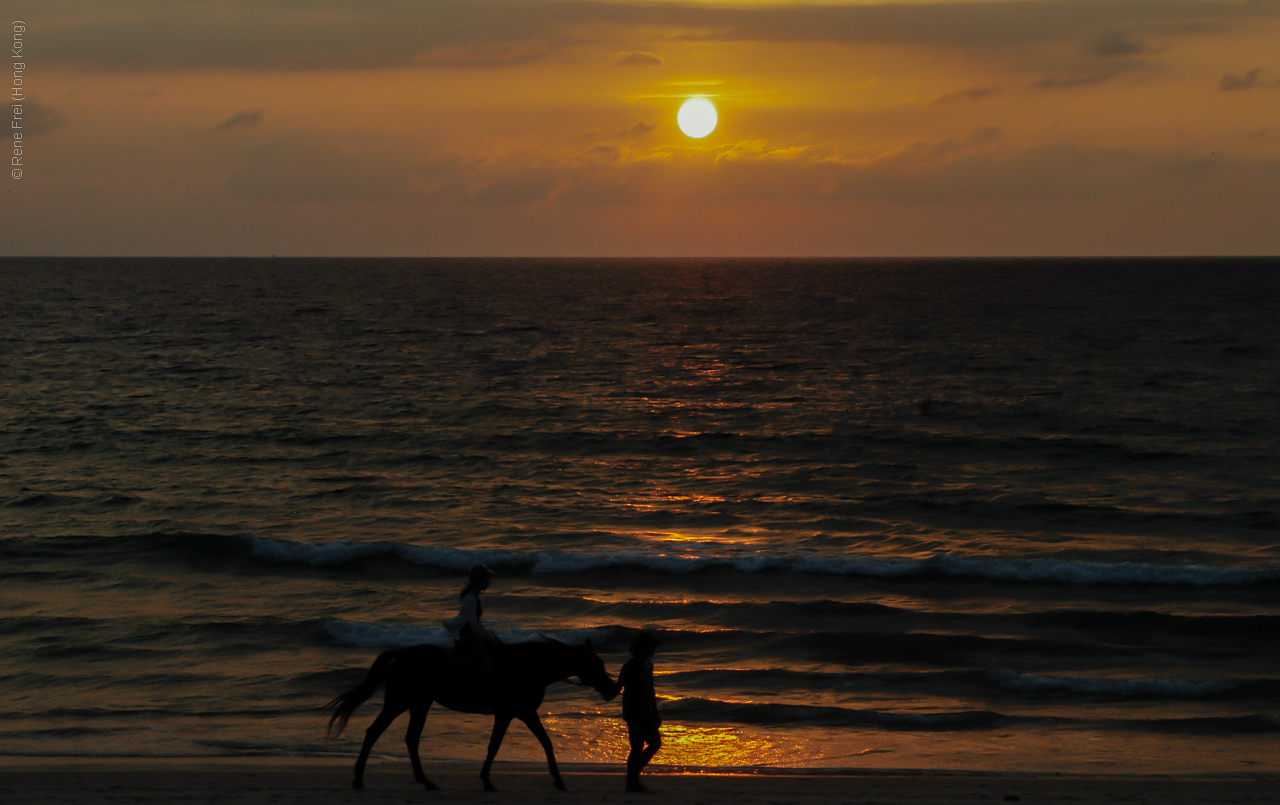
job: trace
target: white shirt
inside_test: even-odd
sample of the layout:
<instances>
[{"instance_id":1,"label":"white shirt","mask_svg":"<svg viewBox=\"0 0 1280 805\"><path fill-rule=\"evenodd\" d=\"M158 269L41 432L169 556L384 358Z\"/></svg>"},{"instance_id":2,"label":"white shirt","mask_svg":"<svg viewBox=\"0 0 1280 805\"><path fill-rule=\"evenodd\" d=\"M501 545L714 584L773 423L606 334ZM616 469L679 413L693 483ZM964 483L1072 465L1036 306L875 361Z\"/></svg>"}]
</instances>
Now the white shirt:
<instances>
[{"instance_id":1,"label":"white shirt","mask_svg":"<svg viewBox=\"0 0 1280 805\"><path fill-rule=\"evenodd\" d=\"M480 620L478 594L472 591L461 599L459 615L441 622L455 637L459 636L464 626L470 625L476 635L482 638L490 638L491 636Z\"/></svg>"}]
</instances>

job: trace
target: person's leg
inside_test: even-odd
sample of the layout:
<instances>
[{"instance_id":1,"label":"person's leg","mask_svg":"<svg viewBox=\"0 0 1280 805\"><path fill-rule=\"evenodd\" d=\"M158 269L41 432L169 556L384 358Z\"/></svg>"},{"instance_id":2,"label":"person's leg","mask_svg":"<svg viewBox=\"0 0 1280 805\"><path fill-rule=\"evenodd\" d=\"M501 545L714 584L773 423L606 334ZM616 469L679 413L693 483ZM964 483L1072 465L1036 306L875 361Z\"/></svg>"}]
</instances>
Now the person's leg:
<instances>
[{"instance_id":1,"label":"person's leg","mask_svg":"<svg viewBox=\"0 0 1280 805\"><path fill-rule=\"evenodd\" d=\"M662 744L659 726L655 723L644 737L647 747L643 750L639 765L641 771L652 759L660 749Z\"/></svg>"},{"instance_id":2,"label":"person's leg","mask_svg":"<svg viewBox=\"0 0 1280 805\"><path fill-rule=\"evenodd\" d=\"M647 734L639 723L627 721L630 750L627 761L626 790L631 791L641 791L645 790L639 779L640 770L646 762L643 758Z\"/></svg>"},{"instance_id":3,"label":"person's leg","mask_svg":"<svg viewBox=\"0 0 1280 805\"><path fill-rule=\"evenodd\" d=\"M629 721L628 726L630 750L627 761L628 775L638 774L639 770L643 766L641 759L643 755L645 744L645 734Z\"/></svg>"},{"instance_id":4,"label":"person's leg","mask_svg":"<svg viewBox=\"0 0 1280 805\"><path fill-rule=\"evenodd\" d=\"M468 628L464 628L456 644L456 652L463 664L461 686L466 690L470 705L479 709L483 707L493 669L493 662L488 650L483 644L481 639Z\"/></svg>"}]
</instances>

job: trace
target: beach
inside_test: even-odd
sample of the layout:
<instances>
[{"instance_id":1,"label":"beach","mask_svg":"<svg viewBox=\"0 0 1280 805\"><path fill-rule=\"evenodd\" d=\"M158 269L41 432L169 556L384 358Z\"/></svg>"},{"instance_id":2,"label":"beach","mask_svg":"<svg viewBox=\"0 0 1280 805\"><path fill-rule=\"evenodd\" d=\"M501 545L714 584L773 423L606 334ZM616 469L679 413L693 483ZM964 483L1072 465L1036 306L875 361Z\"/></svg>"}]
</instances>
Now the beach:
<instances>
[{"instance_id":1,"label":"beach","mask_svg":"<svg viewBox=\"0 0 1280 805\"><path fill-rule=\"evenodd\" d=\"M344 763L250 762L184 761L56 762L16 763L10 758L0 768L0 797L11 802L39 802L51 805L110 802L270 805L293 802L329 805L417 802L446 804L482 801L521 805L551 801L565 804L667 802L679 805L827 805L969 805L985 803L1100 805L1121 802L1131 805L1153 805L1275 802L1276 778L1233 777L1180 778L1167 776L1123 777L1000 775L892 772L818 775L764 774L647 774L648 795L623 793L621 770L566 773L567 792L555 792L547 775L520 764L495 766L494 781L501 791L482 795L477 773L457 763L431 776L442 790L423 794L404 765L378 762L369 766L366 791L349 789L349 766Z\"/></svg>"}]
</instances>

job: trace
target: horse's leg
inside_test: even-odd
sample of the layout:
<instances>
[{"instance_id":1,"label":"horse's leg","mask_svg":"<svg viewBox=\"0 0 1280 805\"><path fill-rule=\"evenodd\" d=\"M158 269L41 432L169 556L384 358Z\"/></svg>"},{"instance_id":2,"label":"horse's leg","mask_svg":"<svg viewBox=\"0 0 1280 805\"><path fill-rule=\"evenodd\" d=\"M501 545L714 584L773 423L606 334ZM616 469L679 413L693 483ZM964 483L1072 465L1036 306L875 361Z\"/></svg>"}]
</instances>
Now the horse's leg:
<instances>
[{"instance_id":1,"label":"horse's leg","mask_svg":"<svg viewBox=\"0 0 1280 805\"><path fill-rule=\"evenodd\" d=\"M510 715L495 714L493 729L488 747L487 756L482 768L481 775L485 791L497 791L490 781L490 771L494 760L512 719Z\"/></svg>"},{"instance_id":2,"label":"horse's leg","mask_svg":"<svg viewBox=\"0 0 1280 805\"><path fill-rule=\"evenodd\" d=\"M419 745L425 721L432 703L428 700L425 705L417 704L410 708L410 722L405 738L414 773L415 780L423 785L427 791L436 791L440 788L426 777L421 762L419 752Z\"/></svg>"},{"instance_id":3,"label":"horse's leg","mask_svg":"<svg viewBox=\"0 0 1280 805\"><path fill-rule=\"evenodd\" d=\"M564 792L566 788L559 772L551 740L540 720L539 715L535 712L530 715L520 717L542 746L545 752L550 773L553 778L555 788Z\"/></svg>"},{"instance_id":4,"label":"horse's leg","mask_svg":"<svg viewBox=\"0 0 1280 805\"><path fill-rule=\"evenodd\" d=\"M363 773L371 750L378 739L386 729L407 707L387 701L378 715L366 731L365 738L358 758L355 765L352 787L358 790L363 789Z\"/></svg>"}]
</instances>

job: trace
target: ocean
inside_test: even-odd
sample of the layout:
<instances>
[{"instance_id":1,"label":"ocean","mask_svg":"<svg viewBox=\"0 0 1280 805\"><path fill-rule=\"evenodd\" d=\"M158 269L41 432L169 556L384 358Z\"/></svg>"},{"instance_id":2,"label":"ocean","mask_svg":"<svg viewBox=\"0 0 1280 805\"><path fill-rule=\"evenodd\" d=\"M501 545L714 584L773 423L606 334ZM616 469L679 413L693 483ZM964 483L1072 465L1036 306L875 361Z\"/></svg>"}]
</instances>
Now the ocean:
<instances>
[{"instance_id":1,"label":"ocean","mask_svg":"<svg viewBox=\"0 0 1280 805\"><path fill-rule=\"evenodd\" d=\"M591 641L615 675L637 630L650 629L663 643L655 659L665 742L656 767L708 770L954 770L1107 774L1275 774L1280 766L1280 259L968 260L2 259L0 276L0 763L31 757L352 757L380 698L358 711L347 734L327 740L322 704L360 680L380 650L450 640L439 621L454 614L468 567L485 562L495 574L484 617L504 640ZM553 685L542 713L563 763L618 764L627 751L619 704L569 684ZM483 759L489 719L432 709L422 753L431 761ZM498 760L541 761L538 743L517 727ZM403 720L385 734L374 756L404 758Z\"/></svg>"}]
</instances>

